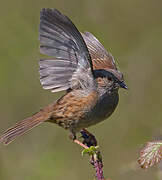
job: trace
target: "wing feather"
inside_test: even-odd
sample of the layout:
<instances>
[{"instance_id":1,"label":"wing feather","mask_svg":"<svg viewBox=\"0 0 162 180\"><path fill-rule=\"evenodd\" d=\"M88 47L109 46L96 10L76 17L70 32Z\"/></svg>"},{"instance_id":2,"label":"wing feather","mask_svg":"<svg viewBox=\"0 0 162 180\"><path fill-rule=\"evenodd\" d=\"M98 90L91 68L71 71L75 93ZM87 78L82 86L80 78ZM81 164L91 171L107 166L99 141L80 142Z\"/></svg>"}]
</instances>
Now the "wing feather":
<instances>
[{"instance_id":1,"label":"wing feather","mask_svg":"<svg viewBox=\"0 0 162 180\"><path fill-rule=\"evenodd\" d=\"M94 71L96 69L112 69L117 70L117 69L114 58L113 57L110 53L107 52L103 45L99 42L95 36L88 32L84 32L86 33L82 33L82 35L85 41L89 51L92 61L93 65L93 67Z\"/></svg>"},{"instance_id":2,"label":"wing feather","mask_svg":"<svg viewBox=\"0 0 162 180\"><path fill-rule=\"evenodd\" d=\"M93 87L93 83L94 79L93 74L92 63L91 58L84 40L80 33L70 19L66 16L62 14L56 9L42 9L40 16L40 20L39 39L41 44L40 47L40 52L46 55L54 57L51 59L40 60L39 64L40 68L39 72L40 74L40 81L44 89L51 89L52 92L55 92L69 89L70 88L86 88L86 81L91 82L91 87Z\"/></svg>"}]
</instances>

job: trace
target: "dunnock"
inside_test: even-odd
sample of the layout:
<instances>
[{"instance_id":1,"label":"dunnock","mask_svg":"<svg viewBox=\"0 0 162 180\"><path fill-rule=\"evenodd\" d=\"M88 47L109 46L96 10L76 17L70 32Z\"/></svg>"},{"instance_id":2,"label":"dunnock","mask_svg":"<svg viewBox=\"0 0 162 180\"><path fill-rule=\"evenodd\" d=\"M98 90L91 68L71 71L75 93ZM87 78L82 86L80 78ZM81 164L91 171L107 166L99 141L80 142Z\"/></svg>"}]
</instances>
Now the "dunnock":
<instances>
[{"instance_id":1,"label":"dunnock","mask_svg":"<svg viewBox=\"0 0 162 180\"><path fill-rule=\"evenodd\" d=\"M102 121L110 116L114 111L118 103L119 98L118 91L120 87L127 89L127 87L124 82L123 74L117 70L113 56L107 52L101 43L89 32L80 33L70 19L55 9L48 9L42 9L40 16L40 27L39 31L40 49L40 53L53 57L50 59L43 59L39 61L40 71L39 69L40 77L40 81L44 89L49 89L53 92L56 92L66 90L66 94L46 107L42 109L37 113L30 117L18 123L3 133L0 138L0 142L8 144L14 140L18 136L23 134L32 128L44 122L50 122L55 123L64 128L69 129L73 136L74 140L76 137L76 132Z\"/></svg>"}]
</instances>

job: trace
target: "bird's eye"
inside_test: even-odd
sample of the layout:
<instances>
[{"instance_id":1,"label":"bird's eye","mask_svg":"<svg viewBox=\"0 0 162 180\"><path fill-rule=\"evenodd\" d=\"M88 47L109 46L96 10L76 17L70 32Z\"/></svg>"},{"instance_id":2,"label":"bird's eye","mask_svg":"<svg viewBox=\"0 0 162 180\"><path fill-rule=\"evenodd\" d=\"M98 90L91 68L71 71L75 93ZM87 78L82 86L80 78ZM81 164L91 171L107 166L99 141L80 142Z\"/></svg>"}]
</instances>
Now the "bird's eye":
<instances>
[{"instance_id":1,"label":"bird's eye","mask_svg":"<svg viewBox=\"0 0 162 180\"><path fill-rule=\"evenodd\" d=\"M108 77L108 80L111 81L112 81L112 77Z\"/></svg>"}]
</instances>

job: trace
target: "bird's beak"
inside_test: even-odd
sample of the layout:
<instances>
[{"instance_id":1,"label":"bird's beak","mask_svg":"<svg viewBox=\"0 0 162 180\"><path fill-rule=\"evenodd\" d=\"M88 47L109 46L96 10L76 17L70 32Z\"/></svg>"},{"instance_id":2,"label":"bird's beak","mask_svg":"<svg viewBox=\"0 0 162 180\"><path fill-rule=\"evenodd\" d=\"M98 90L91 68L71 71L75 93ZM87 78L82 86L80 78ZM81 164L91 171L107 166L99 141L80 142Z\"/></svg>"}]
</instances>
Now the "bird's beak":
<instances>
[{"instance_id":1,"label":"bird's beak","mask_svg":"<svg viewBox=\"0 0 162 180\"><path fill-rule=\"evenodd\" d=\"M120 87L128 90L128 89L127 85L123 82L119 82Z\"/></svg>"}]
</instances>

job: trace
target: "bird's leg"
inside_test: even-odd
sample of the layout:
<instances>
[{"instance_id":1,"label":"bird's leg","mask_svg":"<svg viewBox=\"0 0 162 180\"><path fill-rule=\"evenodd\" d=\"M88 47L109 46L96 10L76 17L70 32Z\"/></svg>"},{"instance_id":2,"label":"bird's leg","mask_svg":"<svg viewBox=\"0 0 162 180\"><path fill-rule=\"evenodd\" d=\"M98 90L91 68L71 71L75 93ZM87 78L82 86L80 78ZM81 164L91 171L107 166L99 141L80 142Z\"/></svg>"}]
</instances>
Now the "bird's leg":
<instances>
[{"instance_id":1,"label":"bird's leg","mask_svg":"<svg viewBox=\"0 0 162 180\"><path fill-rule=\"evenodd\" d=\"M69 136L70 139L74 141L73 142L79 145L85 149L87 149L89 147L87 146L81 142L76 138L76 133L72 131L71 132Z\"/></svg>"},{"instance_id":2,"label":"bird's leg","mask_svg":"<svg viewBox=\"0 0 162 180\"><path fill-rule=\"evenodd\" d=\"M89 147L93 146L97 146L97 141L95 137L95 136L85 129L82 129L80 132L82 136L81 136L84 140L83 139L83 144L85 144Z\"/></svg>"}]
</instances>

